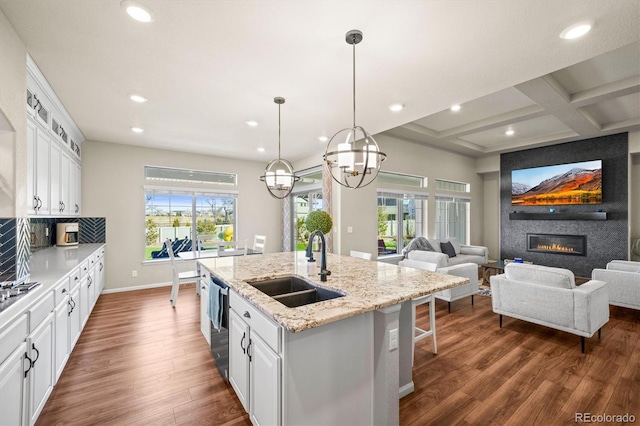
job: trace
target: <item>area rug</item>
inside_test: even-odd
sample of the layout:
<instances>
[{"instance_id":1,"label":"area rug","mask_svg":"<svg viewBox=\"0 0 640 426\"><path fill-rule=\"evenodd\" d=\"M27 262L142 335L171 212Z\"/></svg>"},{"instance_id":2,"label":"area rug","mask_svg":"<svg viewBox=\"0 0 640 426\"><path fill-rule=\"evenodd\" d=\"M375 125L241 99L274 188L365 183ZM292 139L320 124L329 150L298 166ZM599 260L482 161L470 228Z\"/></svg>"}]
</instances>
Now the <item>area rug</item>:
<instances>
[{"instance_id":1,"label":"area rug","mask_svg":"<svg viewBox=\"0 0 640 426\"><path fill-rule=\"evenodd\" d=\"M484 280L483 279L479 279L479 287L478 294L483 296L487 296L491 297L491 291L490 286L484 284Z\"/></svg>"}]
</instances>

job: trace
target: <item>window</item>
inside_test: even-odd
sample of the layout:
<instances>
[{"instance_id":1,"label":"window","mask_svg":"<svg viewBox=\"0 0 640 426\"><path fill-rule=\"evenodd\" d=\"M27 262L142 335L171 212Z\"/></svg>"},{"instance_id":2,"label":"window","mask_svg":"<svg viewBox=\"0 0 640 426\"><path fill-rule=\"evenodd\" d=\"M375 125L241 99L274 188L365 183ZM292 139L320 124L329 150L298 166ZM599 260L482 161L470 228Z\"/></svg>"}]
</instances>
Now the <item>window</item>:
<instances>
[{"instance_id":1,"label":"window","mask_svg":"<svg viewBox=\"0 0 640 426\"><path fill-rule=\"evenodd\" d=\"M163 248L164 241L168 238L176 242L176 251L195 250L195 246L192 242L197 236L204 235L210 236L214 239L230 241L235 239L236 209L237 193L229 192L209 192L192 190L153 188L146 187L145 192L145 224L146 242L144 259L149 260L167 258L168 256Z\"/></svg>"},{"instance_id":2,"label":"window","mask_svg":"<svg viewBox=\"0 0 640 426\"><path fill-rule=\"evenodd\" d=\"M380 172L378 178L379 184L383 185L386 189L378 189L377 210L378 220L378 256L398 254L410 240L418 236L424 235L424 226L426 215L426 208L427 194L421 190L425 183L426 179L422 177L386 172Z\"/></svg>"},{"instance_id":3,"label":"window","mask_svg":"<svg viewBox=\"0 0 640 426\"><path fill-rule=\"evenodd\" d=\"M435 200L436 204L435 233L435 237L444 239L449 238L457 238L461 244L469 244L470 236L470 199L463 197L457 197L442 195L436 195Z\"/></svg>"},{"instance_id":4,"label":"window","mask_svg":"<svg viewBox=\"0 0 640 426\"><path fill-rule=\"evenodd\" d=\"M154 180L208 184L236 185L237 181L237 174L184 169L177 169L161 167L145 166L145 179Z\"/></svg>"},{"instance_id":5,"label":"window","mask_svg":"<svg viewBox=\"0 0 640 426\"><path fill-rule=\"evenodd\" d=\"M291 250L298 251L305 250L307 245L308 233L306 229L305 223L307 215L312 211L323 210L324 206L322 192L322 167L313 167L315 168L297 172L301 179L295 186L294 191L291 195L292 205L292 244Z\"/></svg>"},{"instance_id":6,"label":"window","mask_svg":"<svg viewBox=\"0 0 640 426\"><path fill-rule=\"evenodd\" d=\"M444 180L435 179L435 190L441 190L455 192L459 192L470 193L470 184Z\"/></svg>"}]
</instances>

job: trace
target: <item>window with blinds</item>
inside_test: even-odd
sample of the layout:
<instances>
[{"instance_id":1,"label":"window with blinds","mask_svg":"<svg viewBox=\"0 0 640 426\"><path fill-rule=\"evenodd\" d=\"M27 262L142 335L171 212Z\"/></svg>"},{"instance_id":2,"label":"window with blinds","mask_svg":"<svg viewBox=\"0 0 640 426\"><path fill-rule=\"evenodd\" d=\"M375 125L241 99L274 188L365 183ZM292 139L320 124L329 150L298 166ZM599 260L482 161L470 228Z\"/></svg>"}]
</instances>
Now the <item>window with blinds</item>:
<instances>
[{"instance_id":1,"label":"window with blinds","mask_svg":"<svg viewBox=\"0 0 640 426\"><path fill-rule=\"evenodd\" d=\"M440 239L455 238L462 244L469 244L470 240L470 213L471 199L468 197L435 194L435 237Z\"/></svg>"}]
</instances>

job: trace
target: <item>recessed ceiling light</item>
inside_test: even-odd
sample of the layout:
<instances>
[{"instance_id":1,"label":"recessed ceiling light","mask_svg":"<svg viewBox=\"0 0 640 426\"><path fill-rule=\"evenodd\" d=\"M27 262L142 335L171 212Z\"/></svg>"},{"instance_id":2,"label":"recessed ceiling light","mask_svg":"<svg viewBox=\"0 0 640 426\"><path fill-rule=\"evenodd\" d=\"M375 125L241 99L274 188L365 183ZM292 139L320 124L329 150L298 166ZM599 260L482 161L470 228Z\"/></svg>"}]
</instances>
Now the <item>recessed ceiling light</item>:
<instances>
[{"instance_id":1,"label":"recessed ceiling light","mask_svg":"<svg viewBox=\"0 0 640 426\"><path fill-rule=\"evenodd\" d=\"M584 35L590 31L593 26L593 22L581 22L570 26L564 29L560 34L560 38L569 40L578 38Z\"/></svg>"},{"instance_id":2,"label":"recessed ceiling light","mask_svg":"<svg viewBox=\"0 0 640 426\"><path fill-rule=\"evenodd\" d=\"M144 132L144 129L139 127L131 127L131 131L133 131L135 133L140 133Z\"/></svg>"},{"instance_id":3,"label":"recessed ceiling light","mask_svg":"<svg viewBox=\"0 0 640 426\"><path fill-rule=\"evenodd\" d=\"M510 129L506 131L505 134L505 135L510 136L514 135L515 131L514 133L514 130Z\"/></svg>"},{"instance_id":4,"label":"recessed ceiling light","mask_svg":"<svg viewBox=\"0 0 640 426\"><path fill-rule=\"evenodd\" d=\"M259 152L265 152L265 148L261 147L258 147L257 150Z\"/></svg>"},{"instance_id":5,"label":"recessed ceiling light","mask_svg":"<svg viewBox=\"0 0 640 426\"><path fill-rule=\"evenodd\" d=\"M456 112L460 110L461 108L461 106L457 104L452 106L451 106L450 110Z\"/></svg>"},{"instance_id":6,"label":"recessed ceiling light","mask_svg":"<svg viewBox=\"0 0 640 426\"><path fill-rule=\"evenodd\" d=\"M155 17L152 11L146 7L134 1L126 0L121 3L121 8L123 8L130 17L135 20L140 22L147 23L154 21Z\"/></svg>"},{"instance_id":7,"label":"recessed ceiling light","mask_svg":"<svg viewBox=\"0 0 640 426\"><path fill-rule=\"evenodd\" d=\"M324 142L328 141L328 137L326 136L321 136L317 139L319 139L319 141L324 143Z\"/></svg>"},{"instance_id":8,"label":"recessed ceiling light","mask_svg":"<svg viewBox=\"0 0 640 426\"><path fill-rule=\"evenodd\" d=\"M248 126L252 127L256 127L258 124L258 122L253 120L250 120L245 122Z\"/></svg>"},{"instance_id":9,"label":"recessed ceiling light","mask_svg":"<svg viewBox=\"0 0 640 426\"><path fill-rule=\"evenodd\" d=\"M396 103L389 106L389 109L394 112L398 112L402 110L404 107L404 105L399 103Z\"/></svg>"},{"instance_id":10,"label":"recessed ceiling light","mask_svg":"<svg viewBox=\"0 0 640 426\"><path fill-rule=\"evenodd\" d=\"M145 97L141 95L137 94L132 94L128 97L133 101L139 103L143 103L147 101L148 99Z\"/></svg>"}]
</instances>

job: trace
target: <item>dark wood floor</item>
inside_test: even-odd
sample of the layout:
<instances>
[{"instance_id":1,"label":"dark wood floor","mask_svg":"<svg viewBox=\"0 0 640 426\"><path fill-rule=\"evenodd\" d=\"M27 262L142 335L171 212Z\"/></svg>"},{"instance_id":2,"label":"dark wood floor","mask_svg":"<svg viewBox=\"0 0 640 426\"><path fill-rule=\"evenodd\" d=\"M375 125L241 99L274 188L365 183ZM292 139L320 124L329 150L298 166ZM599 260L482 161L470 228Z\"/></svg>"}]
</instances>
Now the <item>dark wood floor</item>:
<instances>
[{"instance_id":1,"label":"dark wood floor","mask_svg":"<svg viewBox=\"0 0 640 426\"><path fill-rule=\"evenodd\" d=\"M499 329L497 316L491 312L491 297L477 296L472 307L469 298L454 302L450 315L444 302L436 303L438 355L433 355L429 338L417 343L414 371L415 392L400 401L400 424L405 425L438 425L461 424L484 425L541 425L574 424L575 413L622 415L629 412L640 422L640 311L611 307L611 321L604 327L601 341L596 337L587 340L587 354L580 353L580 337L505 317L503 328ZM169 287L101 296L65 369L38 421L38 425L68 424L73 425L156 425L173 424L250 425L249 421L232 389L217 373L206 343L199 330L199 300L193 286L182 286L175 311L169 304ZM427 306L418 306L419 326L428 328Z\"/></svg>"}]
</instances>

